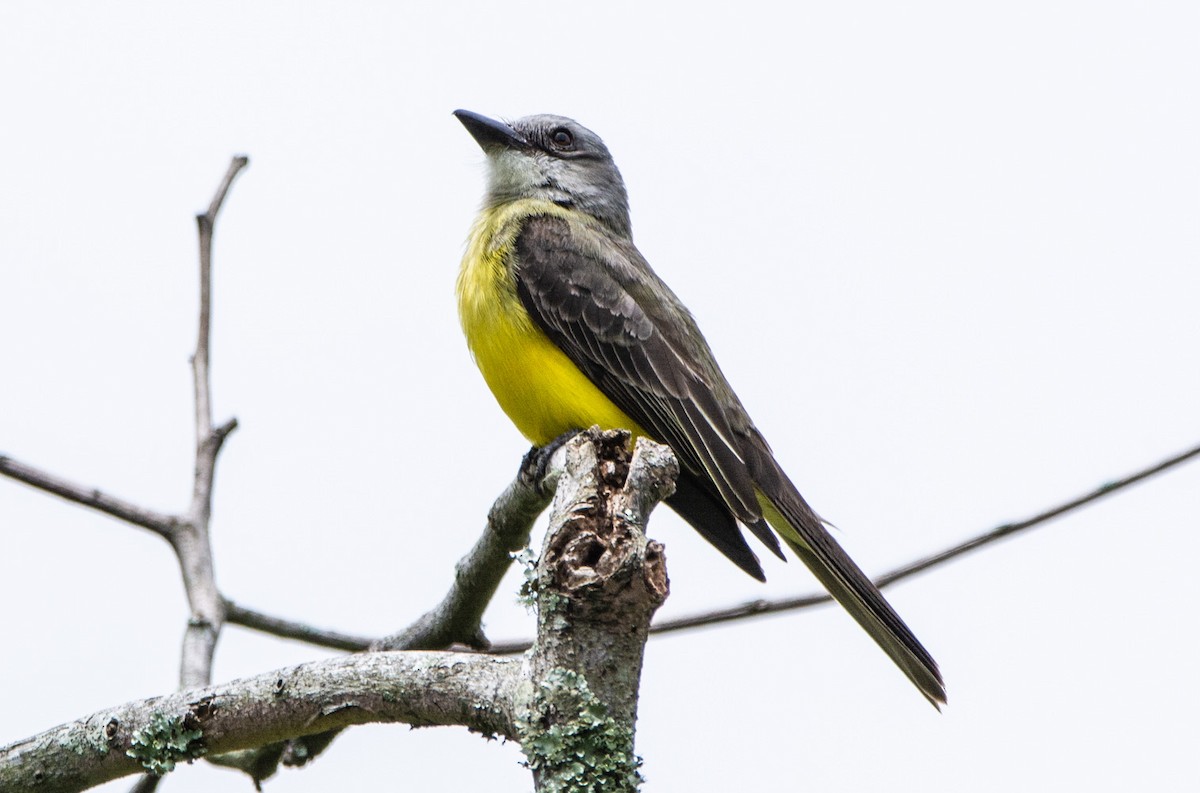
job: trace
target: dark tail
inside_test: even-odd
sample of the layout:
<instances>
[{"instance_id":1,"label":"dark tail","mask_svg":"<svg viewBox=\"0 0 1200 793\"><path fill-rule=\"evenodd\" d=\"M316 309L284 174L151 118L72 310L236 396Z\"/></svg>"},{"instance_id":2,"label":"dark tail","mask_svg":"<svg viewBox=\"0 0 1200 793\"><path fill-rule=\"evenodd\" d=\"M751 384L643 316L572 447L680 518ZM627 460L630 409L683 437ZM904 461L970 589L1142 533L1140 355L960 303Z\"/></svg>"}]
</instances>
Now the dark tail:
<instances>
[{"instance_id":1,"label":"dark tail","mask_svg":"<svg viewBox=\"0 0 1200 793\"><path fill-rule=\"evenodd\" d=\"M752 462L759 489L759 501L766 519L830 593L866 631L936 708L946 702L946 692L937 664L870 580L837 543L767 451Z\"/></svg>"}]
</instances>

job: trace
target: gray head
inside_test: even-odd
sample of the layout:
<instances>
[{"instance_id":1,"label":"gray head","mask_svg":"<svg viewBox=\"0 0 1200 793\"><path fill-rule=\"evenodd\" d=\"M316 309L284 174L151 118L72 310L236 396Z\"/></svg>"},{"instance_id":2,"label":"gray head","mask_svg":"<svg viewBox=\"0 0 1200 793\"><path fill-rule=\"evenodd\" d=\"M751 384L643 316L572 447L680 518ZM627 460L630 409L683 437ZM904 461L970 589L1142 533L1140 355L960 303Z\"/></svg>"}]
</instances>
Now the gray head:
<instances>
[{"instance_id":1,"label":"gray head","mask_svg":"<svg viewBox=\"0 0 1200 793\"><path fill-rule=\"evenodd\" d=\"M631 236L628 201L622 178L609 152L599 136L571 119L553 115L532 115L506 124L469 111L458 110L454 113L487 154L489 167L486 204L492 206L519 199L540 199L576 209L595 218L626 238Z\"/></svg>"}]
</instances>

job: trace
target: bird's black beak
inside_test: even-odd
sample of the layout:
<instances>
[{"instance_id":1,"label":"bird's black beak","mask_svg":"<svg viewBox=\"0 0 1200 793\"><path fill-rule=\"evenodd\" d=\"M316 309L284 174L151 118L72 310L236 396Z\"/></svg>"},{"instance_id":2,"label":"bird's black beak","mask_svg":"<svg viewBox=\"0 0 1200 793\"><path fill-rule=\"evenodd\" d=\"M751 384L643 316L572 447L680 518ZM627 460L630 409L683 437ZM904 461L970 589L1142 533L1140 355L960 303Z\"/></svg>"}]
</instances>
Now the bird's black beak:
<instances>
[{"instance_id":1,"label":"bird's black beak","mask_svg":"<svg viewBox=\"0 0 1200 793\"><path fill-rule=\"evenodd\" d=\"M453 113L481 147L486 150L492 147L523 148L528 145L524 138L509 126L504 123L470 111L459 109Z\"/></svg>"}]
</instances>

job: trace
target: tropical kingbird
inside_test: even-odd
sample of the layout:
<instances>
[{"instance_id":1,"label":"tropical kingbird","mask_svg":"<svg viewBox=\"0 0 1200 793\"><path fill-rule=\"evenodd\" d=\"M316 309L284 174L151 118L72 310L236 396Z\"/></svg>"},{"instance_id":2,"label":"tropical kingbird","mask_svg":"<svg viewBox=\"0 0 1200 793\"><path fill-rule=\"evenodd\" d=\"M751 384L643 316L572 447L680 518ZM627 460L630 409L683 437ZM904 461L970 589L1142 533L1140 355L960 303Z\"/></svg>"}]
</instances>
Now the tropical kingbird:
<instances>
[{"instance_id":1,"label":"tropical kingbird","mask_svg":"<svg viewBox=\"0 0 1200 793\"><path fill-rule=\"evenodd\" d=\"M602 139L573 120L553 115L531 115L508 124L460 109L454 113L486 153L489 168L485 201L471 232L456 285L460 320L476 363L503 410L530 442L542 447L563 434L597 425L604 429L623 428L671 446L682 465L675 493L666 502L706 539L748 574L765 581L762 568L738 527L741 522L771 551L783 559L776 533L935 706L946 701L944 686L936 663L873 584L841 548L786 475L719 368L692 315L651 268L632 242L628 200L622 177Z\"/></svg>"}]
</instances>

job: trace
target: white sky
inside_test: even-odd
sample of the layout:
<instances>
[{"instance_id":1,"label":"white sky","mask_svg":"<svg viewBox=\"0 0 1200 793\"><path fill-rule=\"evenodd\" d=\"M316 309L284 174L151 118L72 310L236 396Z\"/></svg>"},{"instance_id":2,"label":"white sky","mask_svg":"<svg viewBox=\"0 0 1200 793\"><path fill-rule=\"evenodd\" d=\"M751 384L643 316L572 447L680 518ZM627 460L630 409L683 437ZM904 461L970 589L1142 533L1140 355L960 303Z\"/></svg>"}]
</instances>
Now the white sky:
<instances>
[{"instance_id":1,"label":"white sky","mask_svg":"<svg viewBox=\"0 0 1200 793\"><path fill-rule=\"evenodd\" d=\"M1193 3L964 3L704 4L387 3L9 3L0 18L0 452L164 511L182 509L191 490L190 379L196 296L195 223L234 152L252 157L217 226L213 363L216 417L241 420L221 460L214 513L218 579L227 596L265 611L377 635L404 625L436 600L527 446L493 404L461 341L451 293L464 238L482 189L482 154L449 112L458 106L501 117L548 111L573 116L605 137L628 181L639 247L695 312L726 371L790 473L866 570L876 572L1055 503L1200 440L1197 297L1200 293L1200 7ZM650 791L811 790L837 791L1196 790L1200 653L1195 640L1200 470L1196 464L891 591L888 596L943 666L951 704L938 716L842 612L825 609L653 641L647 655L638 739ZM173 559L159 539L5 480L0 481L0 599L5 602L0 744L111 704L172 690L186 610ZM518 751L453 730L353 729L311 768L269 782L276 793L339 789L528 790ZM805 570L766 559L769 585L753 583L663 509L650 531L667 544L673 591L664 615L813 589ZM229 628L219 645L216 673L223 680L323 656L319 650ZM176 773L164 791L247 790L233 773L201 765ZM511 582L487 616L493 639L527 636L533 621L513 602Z\"/></svg>"}]
</instances>

